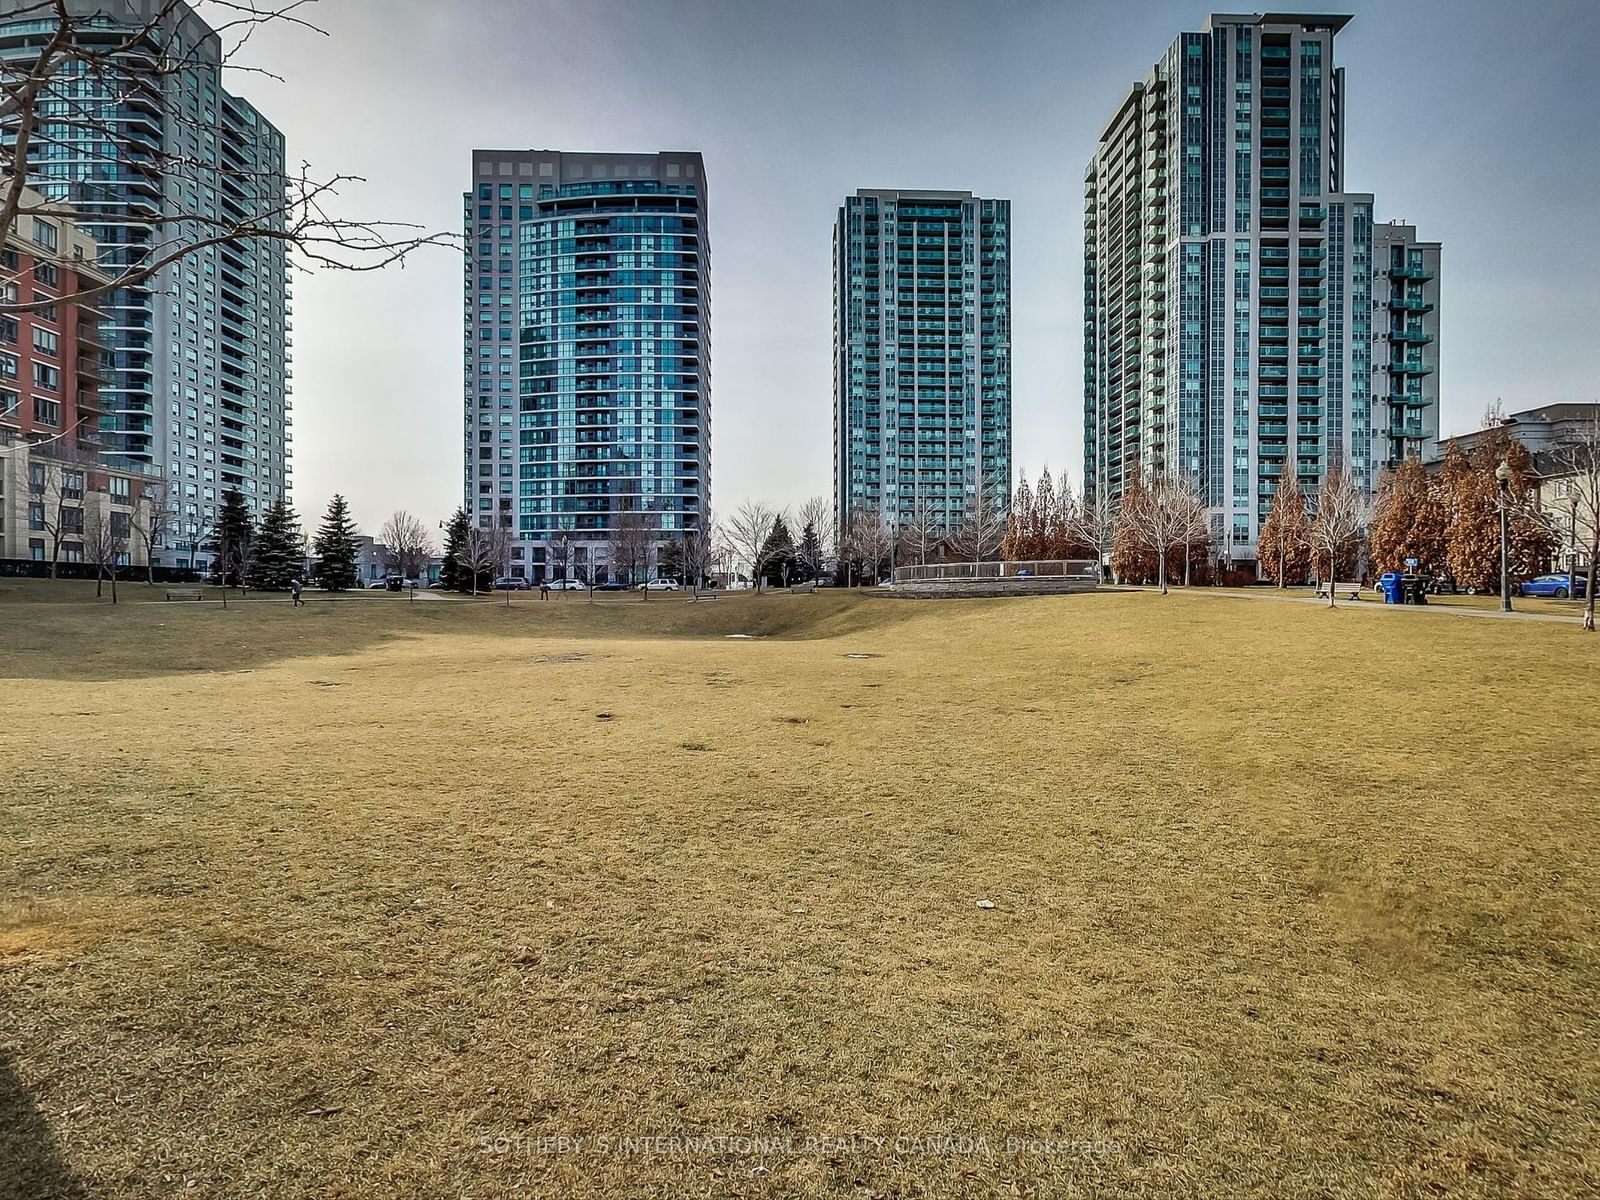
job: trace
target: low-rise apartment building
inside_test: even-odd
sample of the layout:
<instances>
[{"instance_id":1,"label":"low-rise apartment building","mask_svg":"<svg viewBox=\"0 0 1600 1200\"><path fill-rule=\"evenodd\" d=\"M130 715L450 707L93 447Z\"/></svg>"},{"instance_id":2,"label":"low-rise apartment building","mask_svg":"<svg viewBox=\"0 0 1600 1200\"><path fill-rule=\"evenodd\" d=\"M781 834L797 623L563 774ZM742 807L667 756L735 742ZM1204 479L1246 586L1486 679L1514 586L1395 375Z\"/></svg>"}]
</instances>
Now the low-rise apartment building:
<instances>
[{"instance_id":1,"label":"low-rise apartment building","mask_svg":"<svg viewBox=\"0 0 1600 1200\"><path fill-rule=\"evenodd\" d=\"M0 254L0 560L54 564L83 562L92 557L96 542L114 542L122 565L146 563L151 517L159 498L159 469L108 453L102 441L100 387L107 375L99 326L104 314L93 304L76 298L109 281L97 266L97 243L63 215L21 215L7 232ZM37 193L24 189L22 209L55 212Z\"/></svg>"}]
</instances>

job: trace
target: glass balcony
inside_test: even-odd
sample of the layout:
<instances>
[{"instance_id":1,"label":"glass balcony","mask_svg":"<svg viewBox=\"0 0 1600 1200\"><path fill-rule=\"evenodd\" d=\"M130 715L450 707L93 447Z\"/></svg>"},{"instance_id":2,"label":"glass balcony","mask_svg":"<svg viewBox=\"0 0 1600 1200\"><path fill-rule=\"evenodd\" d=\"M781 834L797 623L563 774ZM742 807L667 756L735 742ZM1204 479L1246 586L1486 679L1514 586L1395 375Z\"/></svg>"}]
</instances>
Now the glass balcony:
<instances>
[{"instance_id":1,"label":"glass balcony","mask_svg":"<svg viewBox=\"0 0 1600 1200\"><path fill-rule=\"evenodd\" d=\"M1407 280L1425 282L1435 278L1432 273L1419 266L1392 267L1389 272L1391 278L1397 280Z\"/></svg>"},{"instance_id":2,"label":"glass balcony","mask_svg":"<svg viewBox=\"0 0 1600 1200\"><path fill-rule=\"evenodd\" d=\"M1405 330L1401 331L1391 331L1390 336L1392 341L1408 344L1422 345L1429 343L1433 340L1432 336L1420 330Z\"/></svg>"}]
</instances>

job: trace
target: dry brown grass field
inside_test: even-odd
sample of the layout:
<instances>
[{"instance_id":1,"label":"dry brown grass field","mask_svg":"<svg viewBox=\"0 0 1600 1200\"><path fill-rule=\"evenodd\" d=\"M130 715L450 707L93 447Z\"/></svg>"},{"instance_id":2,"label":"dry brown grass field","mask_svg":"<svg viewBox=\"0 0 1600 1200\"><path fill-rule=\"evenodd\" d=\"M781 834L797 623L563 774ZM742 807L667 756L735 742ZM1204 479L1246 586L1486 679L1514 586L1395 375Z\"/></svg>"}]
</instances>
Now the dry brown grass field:
<instances>
[{"instance_id":1,"label":"dry brown grass field","mask_svg":"<svg viewBox=\"0 0 1600 1200\"><path fill-rule=\"evenodd\" d=\"M0 840L0 1197L401 1197L1574 1197L1600 1195L1599 642L1572 627L1148 592L942 603L835 594L587 604L578 596L497 604L368 596L309 605L45 604L46 584L5 589Z\"/></svg>"}]
</instances>

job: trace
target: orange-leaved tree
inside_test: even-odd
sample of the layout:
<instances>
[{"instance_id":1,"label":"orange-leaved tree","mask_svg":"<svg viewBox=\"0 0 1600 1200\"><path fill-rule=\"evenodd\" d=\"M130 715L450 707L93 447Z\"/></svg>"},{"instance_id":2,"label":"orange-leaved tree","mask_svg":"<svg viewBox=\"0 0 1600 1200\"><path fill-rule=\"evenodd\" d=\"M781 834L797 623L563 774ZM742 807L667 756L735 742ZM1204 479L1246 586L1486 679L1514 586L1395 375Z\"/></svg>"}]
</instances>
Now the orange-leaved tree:
<instances>
[{"instance_id":1,"label":"orange-leaved tree","mask_svg":"<svg viewBox=\"0 0 1600 1200\"><path fill-rule=\"evenodd\" d=\"M1310 568L1311 550L1311 528L1303 496L1295 479L1290 475L1279 485L1266 521L1262 525L1258 539L1258 560L1263 573L1283 588L1290 582L1303 583Z\"/></svg>"}]
</instances>

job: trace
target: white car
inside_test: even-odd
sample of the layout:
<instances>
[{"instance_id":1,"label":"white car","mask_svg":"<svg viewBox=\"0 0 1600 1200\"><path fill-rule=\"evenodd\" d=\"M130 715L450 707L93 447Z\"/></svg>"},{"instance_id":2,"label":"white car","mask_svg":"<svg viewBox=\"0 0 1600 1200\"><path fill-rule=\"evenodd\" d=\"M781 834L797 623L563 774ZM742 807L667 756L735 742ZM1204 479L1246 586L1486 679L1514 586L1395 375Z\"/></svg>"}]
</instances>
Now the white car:
<instances>
[{"instance_id":1,"label":"white car","mask_svg":"<svg viewBox=\"0 0 1600 1200\"><path fill-rule=\"evenodd\" d=\"M561 580L548 581L547 585L550 590L557 591L582 591L587 590L587 585L577 580L567 579Z\"/></svg>"},{"instance_id":2,"label":"white car","mask_svg":"<svg viewBox=\"0 0 1600 1200\"><path fill-rule=\"evenodd\" d=\"M657 591L675 591L680 590L680 586L676 581L669 579L654 579L646 582L638 586L638 590Z\"/></svg>"}]
</instances>

